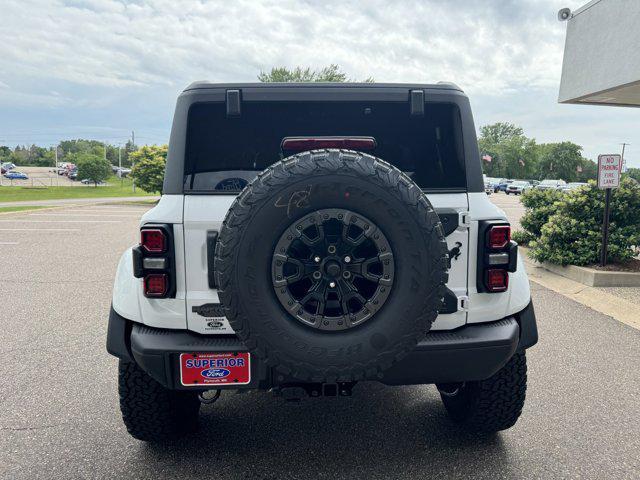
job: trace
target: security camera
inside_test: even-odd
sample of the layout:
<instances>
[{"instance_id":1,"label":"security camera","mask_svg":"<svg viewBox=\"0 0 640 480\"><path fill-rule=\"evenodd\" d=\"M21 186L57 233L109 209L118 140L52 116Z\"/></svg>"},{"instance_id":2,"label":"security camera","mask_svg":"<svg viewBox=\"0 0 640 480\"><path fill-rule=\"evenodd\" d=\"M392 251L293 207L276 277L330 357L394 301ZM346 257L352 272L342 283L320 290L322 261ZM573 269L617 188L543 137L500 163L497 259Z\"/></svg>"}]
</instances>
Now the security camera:
<instances>
[{"instance_id":1,"label":"security camera","mask_svg":"<svg viewBox=\"0 0 640 480\"><path fill-rule=\"evenodd\" d=\"M558 11L557 17L559 21L566 21L571 18L571 10L568 8L563 8Z\"/></svg>"}]
</instances>

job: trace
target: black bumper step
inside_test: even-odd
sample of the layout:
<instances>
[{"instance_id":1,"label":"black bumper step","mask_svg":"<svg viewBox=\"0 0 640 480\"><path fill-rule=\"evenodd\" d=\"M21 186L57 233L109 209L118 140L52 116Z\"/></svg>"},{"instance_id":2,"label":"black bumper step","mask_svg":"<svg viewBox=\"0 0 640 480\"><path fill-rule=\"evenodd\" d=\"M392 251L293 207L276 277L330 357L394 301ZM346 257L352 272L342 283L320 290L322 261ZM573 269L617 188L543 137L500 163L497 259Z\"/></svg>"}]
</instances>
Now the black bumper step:
<instances>
[{"instance_id":1,"label":"black bumper step","mask_svg":"<svg viewBox=\"0 0 640 480\"><path fill-rule=\"evenodd\" d=\"M432 331L421 341L411 353L383 374L379 381L389 385L401 385L443 383L479 380L490 377L502 367L519 347L525 348L531 345L522 334L518 319L512 316L492 323L470 324L453 331ZM152 377L168 388L182 389L178 368L180 353L211 352L245 352L248 348L235 336L206 336L182 330L158 329L131 322L121 317L112 310L110 317L107 345L109 352L128 361L135 361ZM252 358L251 384L239 386L229 385L222 388L269 388L274 386L270 369L259 362L257 358ZM531 311L533 320L535 329L535 318Z\"/></svg>"}]
</instances>

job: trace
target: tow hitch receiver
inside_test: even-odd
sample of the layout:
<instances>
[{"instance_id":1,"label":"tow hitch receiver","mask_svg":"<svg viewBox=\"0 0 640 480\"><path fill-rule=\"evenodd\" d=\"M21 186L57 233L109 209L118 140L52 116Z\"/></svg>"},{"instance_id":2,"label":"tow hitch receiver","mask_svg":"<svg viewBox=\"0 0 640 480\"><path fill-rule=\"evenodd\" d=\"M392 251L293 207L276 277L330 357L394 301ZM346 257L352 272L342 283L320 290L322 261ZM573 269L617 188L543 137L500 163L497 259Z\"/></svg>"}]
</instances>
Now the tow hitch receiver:
<instances>
[{"instance_id":1,"label":"tow hitch receiver","mask_svg":"<svg viewBox=\"0 0 640 480\"><path fill-rule=\"evenodd\" d=\"M298 402L307 397L348 397L352 395L352 390L356 382L341 382L339 383L311 383L285 384L273 389L274 396L279 396L290 402Z\"/></svg>"}]
</instances>

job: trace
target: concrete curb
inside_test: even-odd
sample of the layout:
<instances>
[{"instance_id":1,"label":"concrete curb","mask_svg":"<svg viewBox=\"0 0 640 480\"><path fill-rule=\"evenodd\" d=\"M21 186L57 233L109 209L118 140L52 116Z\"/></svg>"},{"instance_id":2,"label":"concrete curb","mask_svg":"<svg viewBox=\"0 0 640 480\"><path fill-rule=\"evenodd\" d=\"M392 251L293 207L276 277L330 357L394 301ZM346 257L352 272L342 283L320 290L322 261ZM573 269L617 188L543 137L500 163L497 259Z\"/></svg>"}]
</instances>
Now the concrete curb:
<instances>
[{"instance_id":1,"label":"concrete curb","mask_svg":"<svg viewBox=\"0 0 640 480\"><path fill-rule=\"evenodd\" d=\"M603 287L640 287L640 273L633 272L613 271L602 271L590 268L571 265L563 266L553 264L546 262L542 262L542 267L549 271L584 284L588 286Z\"/></svg>"},{"instance_id":2,"label":"concrete curb","mask_svg":"<svg viewBox=\"0 0 640 480\"><path fill-rule=\"evenodd\" d=\"M633 328L640 330L640 315L638 311L638 305L612 294L604 292L596 287L588 286L548 270L536 263L523 256L530 281L554 291L566 297L612 318Z\"/></svg>"},{"instance_id":3,"label":"concrete curb","mask_svg":"<svg viewBox=\"0 0 640 480\"><path fill-rule=\"evenodd\" d=\"M610 271L603 271L581 266L569 265L563 266L545 262L540 263L535 262L536 265L558 275L565 277L588 286L597 287L640 287L640 273L636 272ZM525 256L526 261L534 263L528 256L528 248L519 246L519 248Z\"/></svg>"}]
</instances>

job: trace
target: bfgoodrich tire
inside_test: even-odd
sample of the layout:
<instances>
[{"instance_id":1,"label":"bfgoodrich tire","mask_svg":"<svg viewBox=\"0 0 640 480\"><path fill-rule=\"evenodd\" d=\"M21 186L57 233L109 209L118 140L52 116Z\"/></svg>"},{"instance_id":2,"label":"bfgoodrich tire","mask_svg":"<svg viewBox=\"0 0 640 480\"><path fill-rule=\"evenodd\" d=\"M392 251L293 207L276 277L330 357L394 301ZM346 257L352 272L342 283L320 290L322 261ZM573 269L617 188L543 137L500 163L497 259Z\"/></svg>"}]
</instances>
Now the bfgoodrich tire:
<instances>
[{"instance_id":1,"label":"bfgoodrich tire","mask_svg":"<svg viewBox=\"0 0 640 480\"><path fill-rule=\"evenodd\" d=\"M471 430L487 433L491 433L510 428L515 424L521 414L525 399L526 391L527 369L525 352L514 354L507 364L489 379L455 385L438 385L444 405L451 418Z\"/></svg>"},{"instance_id":2,"label":"bfgoodrich tire","mask_svg":"<svg viewBox=\"0 0 640 480\"><path fill-rule=\"evenodd\" d=\"M260 174L237 198L225 218L216 247L215 269L220 298L231 326L253 354L285 376L307 381L330 382L375 378L414 348L417 342L427 334L442 302L447 274L447 249L439 219L425 195L406 175L384 161L359 152L336 150L324 150L302 153L278 162ZM352 246L359 242L369 250L365 253Z\"/></svg>"},{"instance_id":3,"label":"bfgoodrich tire","mask_svg":"<svg viewBox=\"0 0 640 480\"><path fill-rule=\"evenodd\" d=\"M148 375L133 362L126 362L121 360L119 364L119 386L120 406L123 419L128 431L134 438L149 442L160 442L177 438L196 429L199 415L200 402L196 392L174 391L165 388Z\"/></svg>"}]
</instances>

